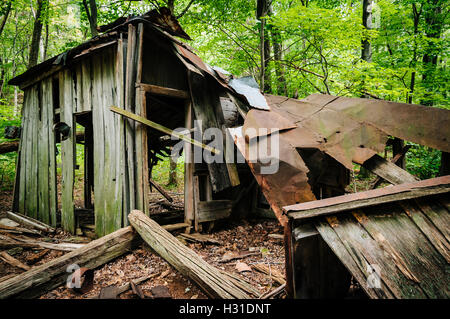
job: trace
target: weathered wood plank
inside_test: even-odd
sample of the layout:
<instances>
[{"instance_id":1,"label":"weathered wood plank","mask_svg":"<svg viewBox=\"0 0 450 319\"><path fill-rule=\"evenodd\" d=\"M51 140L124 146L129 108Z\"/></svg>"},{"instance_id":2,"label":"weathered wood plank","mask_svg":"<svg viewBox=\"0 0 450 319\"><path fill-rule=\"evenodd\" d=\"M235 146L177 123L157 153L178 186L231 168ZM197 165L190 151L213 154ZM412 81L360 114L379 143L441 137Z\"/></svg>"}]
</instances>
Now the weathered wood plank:
<instances>
[{"instance_id":1,"label":"weathered wood plank","mask_svg":"<svg viewBox=\"0 0 450 319\"><path fill-rule=\"evenodd\" d=\"M187 99L189 98L189 94L188 92L184 90L180 90L156 85L140 83L137 83L136 87L140 87L143 91L153 94L162 96L166 96L176 98Z\"/></svg>"},{"instance_id":2,"label":"weathered wood plank","mask_svg":"<svg viewBox=\"0 0 450 319\"><path fill-rule=\"evenodd\" d=\"M136 65L134 62L134 58L136 50L136 27L129 23L128 28L128 38L126 44L126 48L125 91L125 110L131 112L135 111L134 103L135 99L135 87ZM135 126L135 122L128 119L124 119L125 125L125 138L126 160L126 166L127 168L125 178L127 186L126 192L128 197L130 210L124 210L127 212L136 208L135 179L135 140L134 142L135 136L134 132ZM128 219L125 213L124 216L124 225L128 225Z\"/></svg>"},{"instance_id":3,"label":"weathered wood plank","mask_svg":"<svg viewBox=\"0 0 450 319\"><path fill-rule=\"evenodd\" d=\"M37 186L38 176L38 135L39 113L39 109L40 105L39 96L40 82L31 88L33 92L32 97L32 103L30 109L31 116L29 124L31 128L29 137L28 137L31 144L28 150L30 153L30 157L29 174L27 174L27 189L26 200L27 214L31 217L37 219L38 217L38 190Z\"/></svg>"},{"instance_id":4,"label":"weathered wood plank","mask_svg":"<svg viewBox=\"0 0 450 319\"><path fill-rule=\"evenodd\" d=\"M402 184L395 186L346 195L329 198L321 200L292 205L283 207L284 211L287 212L289 217L296 219L303 219L345 211L360 208L398 201L438 194L446 193L450 191L450 176L445 176L432 179L410 183Z\"/></svg>"},{"instance_id":5,"label":"weathered wood plank","mask_svg":"<svg viewBox=\"0 0 450 319\"><path fill-rule=\"evenodd\" d=\"M105 136L103 95L102 62L103 57L99 55L93 55L91 64L92 80L92 118L93 122L94 152L94 188L95 192L94 201L95 225L95 231L97 236L103 236L105 232L104 218L105 214L105 192L110 192L110 190L106 189L104 180L106 176L104 175L105 169L105 157L107 156L105 148Z\"/></svg>"},{"instance_id":6,"label":"weathered wood plank","mask_svg":"<svg viewBox=\"0 0 450 319\"><path fill-rule=\"evenodd\" d=\"M38 215L40 220L46 224L50 224L49 203L49 144L48 135L50 116L53 116L50 112L49 107L52 107L52 102L48 100L52 98L51 91L51 82L47 79L41 82L42 87L41 100L41 118L38 135L39 139L38 151L39 151L38 161L39 171L38 169L39 208Z\"/></svg>"},{"instance_id":7,"label":"weathered wood plank","mask_svg":"<svg viewBox=\"0 0 450 319\"><path fill-rule=\"evenodd\" d=\"M146 242L163 258L184 275L188 277L198 284L207 295L213 298L225 298L227 299L238 298L246 299L250 297L239 287L234 284L217 269L207 263L193 251L185 246L178 240L156 223L141 212L137 211L132 211L129 216L130 222Z\"/></svg>"},{"instance_id":8,"label":"weathered wood plank","mask_svg":"<svg viewBox=\"0 0 450 319\"><path fill-rule=\"evenodd\" d=\"M25 215L19 213L6 211L6 215L8 218L13 220L20 224L27 226L40 231L47 232L53 232L56 230L55 229L37 220L35 220Z\"/></svg>"},{"instance_id":9,"label":"weathered wood plank","mask_svg":"<svg viewBox=\"0 0 450 319\"><path fill-rule=\"evenodd\" d=\"M393 184L399 184L418 181L419 179L393 163L388 161L377 154L372 157L363 163L363 167L371 171L380 177L389 182Z\"/></svg>"},{"instance_id":10,"label":"weathered wood plank","mask_svg":"<svg viewBox=\"0 0 450 319\"><path fill-rule=\"evenodd\" d=\"M126 162L125 141L125 120L119 116L114 116L115 128L115 139L117 144L116 151L116 175L115 192L117 200L117 204L122 206L117 208L121 212L115 216L115 228L117 229L123 226L126 215L130 211L129 202L129 196L126 192L128 184L125 179ZM115 57L115 76L116 98L116 102L119 107L124 108L125 106L125 95L124 86L125 82L124 69L124 49L122 36L119 38L117 46L117 51Z\"/></svg>"},{"instance_id":11,"label":"weathered wood plank","mask_svg":"<svg viewBox=\"0 0 450 319\"><path fill-rule=\"evenodd\" d=\"M418 287L416 282L406 277L404 272L398 268L394 259L389 252L385 252L383 247L379 241L374 239L363 226L355 221L355 219L347 214L342 215L326 217L327 221L339 237L346 248L351 253L359 268L364 274L367 279L372 273L371 269L377 267L380 275L380 282L382 282L381 290L388 296L390 291L396 298L426 298L426 294ZM363 284L369 282L365 280L360 283Z\"/></svg>"},{"instance_id":12,"label":"weathered wood plank","mask_svg":"<svg viewBox=\"0 0 450 319\"><path fill-rule=\"evenodd\" d=\"M450 264L450 244L448 240L436 227L432 222L417 206L418 205L411 201L405 201L399 203L408 216L412 219L417 226L424 234L439 253L444 257L446 261ZM448 213L444 212L443 213L448 215Z\"/></svg>"},{"instance_id":13,"label":"weathered wood plank","mask_svg":"<svg viewBox=\"0 0 450 319\"><path fill-rule=\"evenodd\" d=\"M193 146L185 141L184 146L184 154L185 158L184 169L184 216L185 222L191 226L195 216L194 209L194 168L194 161ZM190 100L186 100L185 105L185 127L189 130L193 128L193 123L194 123L192 106ZM188 233L190 230L190 226L186 230Z\"/></svg>"},{"instance_id":14,"label":"weathered wood plank","mask_svg":"<svg viewBox=\"0 0 450 319\"><path fill-rule=\"evenodd\" d=\"M73 234L75 230L74 199L73 194L74 189L75 149L76 142L75 138L76 124L74 121L73 108L73 93L72 74L71 70L65 70L60 73L60 82L61 120L67 124L70 128L70 133L67 139L61 142L62 179L62 194L61 199L62 203L61 220L61 224L63 229Z\"/></svg>"},{"instance_id":15,"label":"weathered wood plank","mask_svg":"<svg viewBox=\"0 0 450 319\"><path fill-rule=\"evenodd\" d=\"M197 204L198 213L197 211L197 218L199 223L208 221L212 221L220 219L228 218L231 213L233 201L229 200L215 200L211 201L199 201Z\"/></svg>"},{"instance_id":16,"label":"weathered wood plank","mask_svg":"<svg viewBox=\"0 0 450 319\"><path fill-rule=\"evenodd\" d=\"M367 281L366 273L361 270L356 261L351 254L344 245L333 229L326 221L322 220L315 221L315 225L322 238L323 238L336 255L342 262L349 271L355 278L357 281L362 283ZM392 297L391 293L387 295L385 293L384 295L377 293L381 290L376 289L372 289L367 286L369 285L361 285L361 287L366 293L370 298L375 298Z\"/></svg>"},{"instance_id":17,"label":"weathered wood plank","mask_svg":"<svg viewBox=\"0 0 450 319\"><path fill-rule=\"evenodd\" d=\"M46 100L47 100L48 124L47 130L48 150L47 148L48 154L48 205L50 224L51 226L56 227L57 221L57 194L56 151L55 134L53 130L54 120L54 111L53 90L55 89L53 86L53 81L50 77L48 80L48 88ZM59 95L59 91L55 93Z\"/></svg>"},{"instance_id":18,"label":"weathered wood plank","mask_svg":"<svg viewBox=\"0 0 450 319\"><path fill-rule=\"evenodd\" d=\"M27 172L27 166L28 153L27 149L28 141L29 119L30 99L31 89L27 89L24 93L24 100L22 110L21 134L20 143L20 158L19 156L20 164L17 169L20 169L19 178L19 186L18 197L18 212L25 213L26 176Z\"/></svg>"},{"instance_id":19,"label":"weathered wood plank","mask_svg":"<svg viewBox=\"0 0 450 319\"><path fill-rule=\"evenodd\" d=\"M104 126L104 143L105 153L103 177L104 199L104 213L103 217L104 233L103 235L108 234L116 230L117 219L122 220L122 210L121 195L118 190L122 187L118 183L116 173L117 169L116 165L119 154L117 147L115 120L115 116L104 106L117 102L117 94L115 84L114 72L115 62L115 50L108 49L102 52L102 69L101 73L103 94L102 98L101 109Z\"/></svg>"},{"instance_id":20,"label":"weathered wood plank","mask_svg":"<svg viewBox=\"0 0 450 319\"><path fill-rule=\"evenodd\" d=\"M402 298L414 298L423 295L429 298L449 298L448 288L450 284L450 280L446 271L448 264L444 257L436 251L430 241L411 219L400 208L390 205L386 205L382 207L372 208L363 212L353 212L353 215L379 245L382 253L384 254L384 259L379 266L383 267L390 262L399 271L398 275L403 277L408 281L408 285L411 285L411 289L403 289L404 287L399 287L402 291ZM386 273L381 270L382 277L390 280L391 273ZM438 233L438 229L434 229L434 232Z\"/></svg>"},{"instance_id":21,"label":"weathered wood plank","mask_svg":"<svg viewBox=\"0 0 450 319\"><path fill-rule=\"evenodd\" d=\"M117 257L130 250L136 237L132 227L127 227L99 239L93 241L81 248L77 249L51 261L35 267L24 273L4 281L0 283L0 299L13 298L34 298L39 296L44 293L65 283L69 274L66 268L71 265L93 269Z\"/></svg>"},{"instance_id":22,"label":"weathered wood plank","mask_svg":"<svg viewBox=\"0 0 450 319\"><path fill-rule=\"evenodd\" d=\"M146 125L152 128L169 135L172 135L180 139L190 143L196 146L198 146L213 153L220 154L221 152L220 150L209 146L195 140L185 135L170 129L159 124L149 120L144 117L132 113L114 106L110 106L111 111L119 114L131 119L135 120L135 121ZM136 145L138 144L136 141Z\"/></svg>"}]
</instances>

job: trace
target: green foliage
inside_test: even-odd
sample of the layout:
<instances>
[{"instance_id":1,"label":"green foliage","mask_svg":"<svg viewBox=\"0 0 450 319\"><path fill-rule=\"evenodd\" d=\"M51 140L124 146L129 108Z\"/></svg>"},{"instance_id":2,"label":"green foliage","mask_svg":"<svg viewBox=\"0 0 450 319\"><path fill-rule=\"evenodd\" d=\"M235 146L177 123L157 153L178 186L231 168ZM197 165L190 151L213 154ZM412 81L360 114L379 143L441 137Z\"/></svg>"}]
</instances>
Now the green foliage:
<instances>
[{"instance_id":1,"label":"green foliage","mask_svg":"<svg viewBox=\"0 0 450 319\"><path fill-rule=\"evenodd\" d=\"M12 189L14 181L15 173L15 164L17 156L17 152L9 152L11 153L1 154L0 157L0 190ZM6 126L20 126L20 119L17 117L20 115L14 114L13 108L8 104L7 104L5 99L0 99L0 143L12 141L4 138L4 131Z\"/></svg>"},{"instance_id":2,"label":"green foliage","mask_svg":"<svg viewBox=\"0 0 450 319\"><path fill-rule=\"evenodd\" d=\"M170 168L170 161L169 157L164 157L162 161L159 161L157 165L152 168L152 177L155 182L163 186L167 189L173 190L177 190L179 191L183 189L184 185L184 157L182 156L178 159L176 168L177 180L178 182L176 186L168 184L169 180Z\"/></svg>"},{"instance_id":3,"label":"green foliage","mask_svg":"<svg viewBox=\"0 0 450 319\"><path fill-rule=\"evenodd\" d=\"M422 146L417 144L411 143L406 143L412 146L407 153L406 158L406 169L412 174L416 175L421 179L425 179L434 177L438 176L441 159L441 151Z\"/></svg>"}]
</instances>

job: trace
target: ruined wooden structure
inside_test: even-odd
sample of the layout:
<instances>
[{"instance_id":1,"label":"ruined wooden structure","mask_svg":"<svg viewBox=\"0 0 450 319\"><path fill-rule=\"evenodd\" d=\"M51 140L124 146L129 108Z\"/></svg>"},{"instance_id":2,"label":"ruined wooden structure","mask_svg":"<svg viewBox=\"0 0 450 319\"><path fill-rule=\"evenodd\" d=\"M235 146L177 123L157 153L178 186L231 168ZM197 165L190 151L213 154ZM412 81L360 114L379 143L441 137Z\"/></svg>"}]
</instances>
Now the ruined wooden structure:
<instances>
[{"instance_id":1,"label":"ruined wooden structure","mask_svg":"<svg viewBox=\"0 0 450 319\"><path fill-rule=\"evenodd\" d=\"M315 94L301 100L262 94L250 78L235 79L224 71L206 64L175 36L188 38L176 21L166 24L158 13L152 12L142 16L119 20L105 28L105 33L34 67L9 82L21 87L25 93L14 196L13 211L33 217L52 226L59 224L72 234L77 229L77 213L86 211L94 216L96 235L103 236L128 225L128 214L136 208L148 215L148 195L152 167L179 142L166 137L173 130L183 127L185 160L184 210L185 220L181 227L198 231L218 220L255 214L276 217L285 229L286 265L286 291L293 298L345 296L352 275L363 287L369 274L362 260L379 265L384 273L395 271L391 277L382 281L383 291L363 289L372 298L441 297L449 293L441 285L448 282L448 275L439 282L418 272L427 271L414 265L421 262L430 264L429 269L442 275L448 262L449 237L448 189L448 180L438 180L437 186L424 192L413 190L414 196L406 198L392 195L389 203L384 202L388 197L371 193L370 205L346 206L347 198L330 211L327 198L344 195L354 163L361 165L391 184L415 183L418 179L380 156L391 136L449 152L450 118L447 110L376 100L349 98ZM78 166L76 159L76 141L84 144L84 207L74 207L74 173ZM221 161L209 162L195 156L208 146L222 150L216 154ZM225 143L214 144L205 132L209 128L220 128ZM258 153L258 148L273 144L279 146L279 156ZM278 170L270 174L262 173L262 169L277 156ZM61 156L61 177L57 173L56 154ZM412 249L411 242L416 242L421 251ZM62 187L58 192L58 178Z\"/></svg>"}]
</instances>

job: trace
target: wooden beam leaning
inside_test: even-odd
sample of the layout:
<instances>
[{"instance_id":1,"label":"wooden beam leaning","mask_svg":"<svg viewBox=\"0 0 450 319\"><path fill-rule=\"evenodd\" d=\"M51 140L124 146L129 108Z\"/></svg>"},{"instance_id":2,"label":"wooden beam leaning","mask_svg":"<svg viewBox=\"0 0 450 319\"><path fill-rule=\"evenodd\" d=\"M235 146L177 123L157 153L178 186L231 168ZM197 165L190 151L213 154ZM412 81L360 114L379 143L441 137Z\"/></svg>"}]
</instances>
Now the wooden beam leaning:
<instances>
[{"instance_id":1,"label":"wooden beam leaning","mask_svg":"<svg viewBox=\"0 0 450 319\"><path fill-rule=\"evenodd\" d=\"M189 94L187 91L183 90L176 89L164 87L156 85L146 84L142 83L138 83L137 82L136 87L140 87L145 92L157 95L183 99L187 99L189 98Z\"/></svg>"},{"instance_id":2,"label":"wooden beam leaning","mask_svg":"<svg viewBox=\"0 0 450 319\"><path fill-rule=\"evenodd\" d=\"M4 281L0 283L0 299L13 298L34 298L65 283L69 274L68 267L75 264L80 267L85 267L93 269L121 255L130 250L135 239L136 235L131 227L126 227L101 238L93 241L80 248L66 254L47 263L34 267L28 271Z\"/></svg>"},{"instance_id":3,"label":"wooden beam leaning","mask_svg":"<svg viewBox=\"0 0 450 319\"><path fill-rule=\"evenodd\" d=\"M169 135L172 135L180 139L207 150L211 152L220 155L221 151L217 149L204 144L189 137L184 134L177 132L145 118L114 106L111 106L110 109L113 112L134 120L138 122L146 125L152 128Z\"/></svg>"},{"instance_id":4,"label":"wooden beam leaning","mask_svg":"<svg viewBox=\"0 0 450 319\"><path fill-rule=\"evenodd\" d=\"M411 183L407 183L393 186L340 196L329 198L322 200L307 202L283 207L283 211L292 219L301 220L340 212L392 202L445 193L450 192L450 175Z\"/></svg>"},{"instance_id":5,"label":"wooden beam leaning","mask_svg":"<svg viewBox=\"0 0 450 319\"><path fill-rule=\"evenodd\" d=\"M387 181L395 185L405 183L418 181L418 178L417 178L398 166L393 163L388 161L377 154L372 157L364 162L362 166Z\"/></svg>"}]
</instances>

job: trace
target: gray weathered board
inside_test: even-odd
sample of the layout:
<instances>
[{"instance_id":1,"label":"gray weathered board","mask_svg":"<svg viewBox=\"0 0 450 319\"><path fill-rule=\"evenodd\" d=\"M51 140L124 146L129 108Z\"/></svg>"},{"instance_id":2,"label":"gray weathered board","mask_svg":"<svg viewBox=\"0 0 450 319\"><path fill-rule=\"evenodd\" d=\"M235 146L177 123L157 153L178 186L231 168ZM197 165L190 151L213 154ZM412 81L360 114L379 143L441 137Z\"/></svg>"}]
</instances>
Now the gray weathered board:
<instances>
[{"instance_id":1,"label":"gray weathered board","mask_svg":"<svg viewBox=\"0 0 450 319\"><path fill-rule=\"evenodd\" d=\"M372 298L450 298L449 288L450 280L448 273L448 267L450 260L450 217L445 197L440 198L412 200L380 205L342 214L322 217L316 220L316 226L320 234L359 283L366 293ZM379 282L379 286L372 286Z\"/></svg>"}]
</instances>

